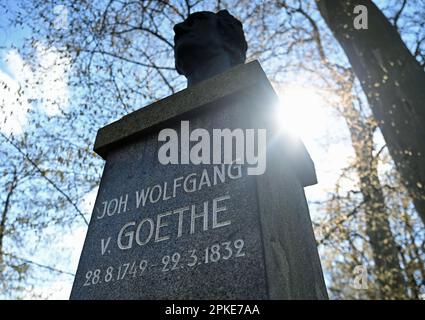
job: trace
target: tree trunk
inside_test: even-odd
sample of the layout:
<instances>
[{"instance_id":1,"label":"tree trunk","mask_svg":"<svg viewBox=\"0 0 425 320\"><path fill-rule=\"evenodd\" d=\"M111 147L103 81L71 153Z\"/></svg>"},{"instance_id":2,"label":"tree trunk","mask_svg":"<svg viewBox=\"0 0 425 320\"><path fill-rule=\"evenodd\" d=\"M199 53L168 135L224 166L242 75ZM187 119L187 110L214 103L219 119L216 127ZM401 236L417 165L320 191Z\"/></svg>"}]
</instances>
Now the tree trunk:
<instances>
[{"instance_id":1,"label":"tree trunk","mask_svg":"<svg viewBox=\"0 0 425 320\"><path fill-rule=\"evenodd\" d=\"M349 106L344 109L344 118L349 128L352 142L356 156L356 166L360 182L360 187L364 202L366 225L366 232L369 239L376 268L376 275L379 286L380 294L382 299L407 299L407 294L405 288L405 281L401 270L397 244L390 226L389 216L381 184L379 180L377 166L377 160L373 155L373 130L370 124L362 120L361 116L355 108Z\"/></svg>"},{"instance_id":2,"label":"tree trunk","mask_svg":"<svg viewBox=\"0 0 425 320\"><path fill-rule=\"evenodd\" d=\"M383 134L390 153L414 202L415 208L425 223L425 72L406 47L396 29L373 3L367 0L316 0L320 11L327 24L344 50L366 94L373 113ZM368 10L368 29L355 30L354 25L354 9L355 5L365 5Z\"/></svg>"},{"instance_id":3,"label":"tree trunk","mask_svg":"<svg viewBox=\"0 0 425 320\"><path fill-rule=\"evenodd\" d=\"M6 227L7 215L9 210L11 197L17 185L18 180L17 171L15 167L13 174L13 178L11 182L10 181L10 185L7 189L7 193L2 212L0 218L0 272L2 271L3 257L3 250L4 238L6 231Z\"/></svg>"}]
</instances>

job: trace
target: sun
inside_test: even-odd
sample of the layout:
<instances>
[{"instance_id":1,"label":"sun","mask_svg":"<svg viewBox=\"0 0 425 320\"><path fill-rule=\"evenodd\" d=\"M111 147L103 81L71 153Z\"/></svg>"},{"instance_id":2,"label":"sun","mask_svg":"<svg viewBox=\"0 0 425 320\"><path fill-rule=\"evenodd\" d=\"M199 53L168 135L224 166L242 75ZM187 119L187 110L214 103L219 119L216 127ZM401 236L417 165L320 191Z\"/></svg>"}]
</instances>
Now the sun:
<instances>
[{"instance_id":1,"label":"sun","mask_svg":"<svg viewBox=\"0 0 425 320\"><path fill-rule=\"evenodd\" d=\"M289 133L300 138L305 141L311 141L323 135L323 131L329 124L329 116L325 107L324 100L317 89L313 87L302 86L298 85L287 85L279 88L278 93L280 100L280 104L277 109L276 119L281 130Z\"/></svg>"}]
</instances>

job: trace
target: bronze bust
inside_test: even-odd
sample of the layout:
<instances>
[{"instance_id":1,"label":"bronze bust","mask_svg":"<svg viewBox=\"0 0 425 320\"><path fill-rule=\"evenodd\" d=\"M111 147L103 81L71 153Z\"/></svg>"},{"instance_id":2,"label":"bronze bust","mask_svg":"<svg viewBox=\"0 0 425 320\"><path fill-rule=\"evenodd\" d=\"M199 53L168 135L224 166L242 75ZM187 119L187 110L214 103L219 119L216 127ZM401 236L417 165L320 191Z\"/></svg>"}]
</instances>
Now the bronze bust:
<instances>
[{"instance_id":1,"label":"bronze bust","mask_svg":"<svg viewBox=\"0 0 425 320\"><path fill-rule=\"evenodd\" d=\"M238 64L244 63L246 58L247 44L244 35L242 24L226 10L222 10L216 13L205 11L190 14L186 20L173 26L175 34L174 41L175 67L179 74L185 75L190 86L226 70Z\"/></svg>"}]
</instances>

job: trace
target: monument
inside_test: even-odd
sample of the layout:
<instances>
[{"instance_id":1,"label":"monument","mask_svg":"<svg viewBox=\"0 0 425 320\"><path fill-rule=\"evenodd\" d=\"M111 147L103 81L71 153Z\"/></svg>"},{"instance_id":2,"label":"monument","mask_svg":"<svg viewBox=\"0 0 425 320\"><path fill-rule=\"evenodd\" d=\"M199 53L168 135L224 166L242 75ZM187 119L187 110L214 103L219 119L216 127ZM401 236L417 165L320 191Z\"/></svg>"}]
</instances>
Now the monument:
<instances>
[{"instance_id":1,"label":"monument","mask_svg":"<svg viewBox=\"0 0 425 320\"><path fill-rule=\"evenodd\" d=\"M188 78L188 88L127 115L99 130L96 139L94 149L106 162L71 294L71 299L328 299L303 187L317 182L313 164L303 144L283 134L274 120L278 99L259 63L255 61L245 64L246 44L241 23L226 11L216 13L202 12L192 14L182 23L175 26L175 48L176 70Z\"/></svg>"}]
</instances>

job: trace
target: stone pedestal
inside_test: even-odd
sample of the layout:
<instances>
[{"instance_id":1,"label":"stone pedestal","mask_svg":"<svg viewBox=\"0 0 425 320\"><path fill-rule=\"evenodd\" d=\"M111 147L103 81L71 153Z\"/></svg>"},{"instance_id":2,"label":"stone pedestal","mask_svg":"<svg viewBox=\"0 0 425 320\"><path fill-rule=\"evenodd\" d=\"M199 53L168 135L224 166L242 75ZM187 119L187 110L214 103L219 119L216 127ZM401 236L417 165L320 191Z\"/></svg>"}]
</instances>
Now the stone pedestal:
<instances>
[{"instance_id":1,"label":"stone pedestal","mask_svg":"<svg viewBox=\"0 0 425 320\"><path fill-rule=\"evenodd\" d=\"M235 68L134 112L99 130L94 149L106 162L70 299L326 299L327 295L303 187L316 182L313 163L303 145L280 133L274 117L278 99L260 65L255 61ZM261 175L247 175L250 164L161 164L158 159L158 149L166 143L158 141L158 133L165 128L172 128L182 137L187 123L190 131L199 128L206 129L213 137L213 129L267 129L266 171ZM179 155L187 149L179 142Z\"/></svg>"}]
</instances>

